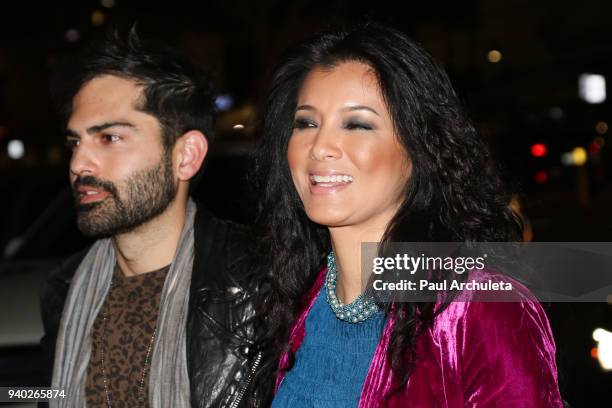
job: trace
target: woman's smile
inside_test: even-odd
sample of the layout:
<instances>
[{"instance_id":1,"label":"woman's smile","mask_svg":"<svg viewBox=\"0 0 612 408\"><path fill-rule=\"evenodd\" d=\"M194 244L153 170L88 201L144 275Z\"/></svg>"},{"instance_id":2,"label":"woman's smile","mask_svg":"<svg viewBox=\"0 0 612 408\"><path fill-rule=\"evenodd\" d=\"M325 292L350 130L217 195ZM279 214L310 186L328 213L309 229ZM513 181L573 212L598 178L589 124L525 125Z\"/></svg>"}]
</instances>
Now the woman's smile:
<instances>
[{"instance_id":1,"label":"woman's smile","mask_svg":"<svg viewBox=\"0 0 612 408\"><path fill-rule=\"evenodd\" d=\"M331 68L316 67L307 76L300 90L294 118L294 126L288 149L288 161L295 187L310 219L319 224L329 226L361 226L377 219L379 229L383 230L405 197L404 193L411 171L410 161L396 134L392 119L385 104L376 76L368 65L357 62L347 62Z\"/></svg>"}]
</instances>

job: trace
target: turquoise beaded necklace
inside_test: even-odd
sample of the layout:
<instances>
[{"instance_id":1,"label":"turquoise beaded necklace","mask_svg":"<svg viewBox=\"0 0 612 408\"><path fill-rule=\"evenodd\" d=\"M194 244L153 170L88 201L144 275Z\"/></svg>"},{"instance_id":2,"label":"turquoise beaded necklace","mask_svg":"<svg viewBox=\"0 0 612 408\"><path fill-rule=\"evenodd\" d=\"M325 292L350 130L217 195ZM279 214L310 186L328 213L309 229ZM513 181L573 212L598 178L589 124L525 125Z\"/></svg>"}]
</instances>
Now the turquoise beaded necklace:
<instances>
[{"instance_id":1,"label":"turquoise beaded necklace","mask_svg":"<svg viewBox=\"0 0 612 408\"><path fill-rule=\"evenodd\" d=\"M339 300L336 294L336 282L338 273L336 267L335 255L332 250L327 258L327 270L325 284L326 288L327 300L332 310L338 319L352 323L359 323L364 321L378 312L379 308L375 302L365 292L359 295L352 303L345 305Z\"/></svg>"}]
</instances>

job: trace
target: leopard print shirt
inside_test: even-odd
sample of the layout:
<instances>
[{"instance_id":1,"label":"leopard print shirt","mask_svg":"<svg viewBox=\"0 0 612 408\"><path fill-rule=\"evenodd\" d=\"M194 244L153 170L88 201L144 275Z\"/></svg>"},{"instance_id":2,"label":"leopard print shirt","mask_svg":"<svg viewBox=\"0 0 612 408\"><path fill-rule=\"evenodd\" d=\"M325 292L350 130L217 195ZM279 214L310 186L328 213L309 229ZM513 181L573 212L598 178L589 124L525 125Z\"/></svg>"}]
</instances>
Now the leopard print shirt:
<instances>
[{"instance_id":1,"label":"leopard print shirt","mask_svg":"<svg viewBox=\"0 0 612 408\"><path fill-rule=\"evenodd\" d=\"M86 395L87 407L107 407L109 402L112 407L148 407L148 384L152 350L147 359L147 354L152 344L152 338L156 327L161 294L169 266L159 270L126 278L117 266L114 272L112 284L104 304L94 323L92 333L92 352L86 380ZM108 401L105 387L108 387ZM146 370L143 382L143 369Z\"/></svg>"}]
</instances>

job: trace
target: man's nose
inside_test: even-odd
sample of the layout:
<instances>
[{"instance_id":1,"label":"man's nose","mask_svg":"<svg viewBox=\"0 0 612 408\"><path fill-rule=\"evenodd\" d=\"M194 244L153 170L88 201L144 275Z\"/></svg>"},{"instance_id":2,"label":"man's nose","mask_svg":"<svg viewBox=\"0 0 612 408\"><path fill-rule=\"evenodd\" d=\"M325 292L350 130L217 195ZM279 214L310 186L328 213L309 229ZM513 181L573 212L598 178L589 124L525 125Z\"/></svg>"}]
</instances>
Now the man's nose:
<instances>
[{"instance_id":1,"label":"man's nose","mask_svg":"<svg viewBox=\"0 0 612 408\"><path fill-rule=\"evenodd\" d=\"M97 174L98 168L98 162L92 148L85 142L81 140L78 145L74 148L70 163L70 168L71 178L81 176Z\"/></svg>"}]
</instances>

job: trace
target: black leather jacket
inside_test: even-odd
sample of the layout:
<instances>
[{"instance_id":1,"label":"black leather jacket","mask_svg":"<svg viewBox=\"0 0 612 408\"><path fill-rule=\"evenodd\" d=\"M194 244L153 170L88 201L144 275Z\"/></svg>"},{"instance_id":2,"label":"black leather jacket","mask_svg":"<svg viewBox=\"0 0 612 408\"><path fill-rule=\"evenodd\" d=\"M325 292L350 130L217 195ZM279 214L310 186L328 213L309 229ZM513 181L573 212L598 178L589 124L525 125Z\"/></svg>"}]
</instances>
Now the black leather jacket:
<instances>
[{"instance_id":1,"label":"black leather jacket","mask_svg":"<svg viewBox=\"0 0 612 408\"><path fill-rule=\"evenodd\" d=\"M249 278L244 258L247 235L245 228L229 222L219 220L199 205L195 220L195 255L190 294L187 327L187 360L191 393L192 407L260 407L261 403L251 386L254 372L261 361L261 356L252 356L251 352L254 333L252 325L253 309L250 301L257 282ZM50 380L56 339L64 303L72 277L86 252L82 252L70 258L51 274L43 291L41 304L45 334L41 342L47 370L46 375Z\"/></svg>"}]
</instances>

